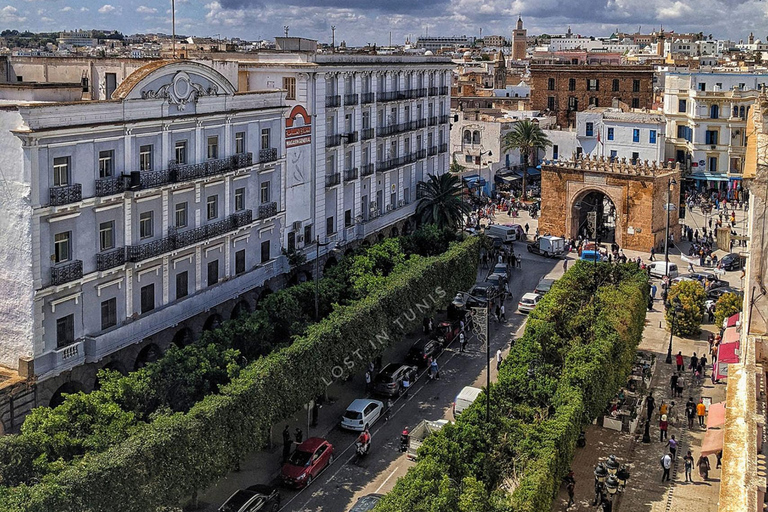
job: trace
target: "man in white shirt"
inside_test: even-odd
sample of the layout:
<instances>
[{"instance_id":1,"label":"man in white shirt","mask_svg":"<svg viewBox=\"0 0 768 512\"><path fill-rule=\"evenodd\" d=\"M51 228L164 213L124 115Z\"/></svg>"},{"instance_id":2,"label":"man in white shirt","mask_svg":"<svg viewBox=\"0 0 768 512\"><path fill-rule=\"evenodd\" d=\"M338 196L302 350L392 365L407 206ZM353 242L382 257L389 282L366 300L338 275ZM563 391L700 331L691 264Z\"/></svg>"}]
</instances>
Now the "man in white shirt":
<instances>
[{"instance_id":1,"label":"man in white shirt","mask_svg":"<svg viewBox=\"0 0 768 512\"><path fill-rule=\"evenodd\" d=\"M667 453L662 457L660 462L663 469L662 482L670 480L670 471L672 464L672 457Z\"/></svg>"}]
</instances>

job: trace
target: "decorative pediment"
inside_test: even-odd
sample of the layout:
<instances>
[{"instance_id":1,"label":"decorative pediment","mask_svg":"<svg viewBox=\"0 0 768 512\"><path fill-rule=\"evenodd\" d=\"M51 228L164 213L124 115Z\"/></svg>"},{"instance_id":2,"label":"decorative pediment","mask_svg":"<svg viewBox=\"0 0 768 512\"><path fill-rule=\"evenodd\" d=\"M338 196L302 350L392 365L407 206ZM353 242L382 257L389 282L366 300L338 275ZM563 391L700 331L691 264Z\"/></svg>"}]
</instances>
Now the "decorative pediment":
<instances>
[{"instance_id":1,"label":"decorative pediment","mask_svg":"<svg viewBox=\"0 0 768 512\"><path fill-rule=\"evenodd\" d=\"M176 105L179 110L183 110L188 102L196 103L199 97L204 96L216 96L219 92L219 86L214 83L208 83L207 87L199 83L194 82L188 73L184 71L180 71L175 74L171 83L163 85L155 90L150 89L141 91L141 95L143 99L163 98L168 100L170 104Z\"/></svg>"},{"instance_id":2,"label":"decorative pediment","mask_svg":"<svg viewBox=\"0 0 768 512\"><path fill-rule=\"evenodd\" d=\"M140 68L126 78L111 97L115 99L135 100L140 99L148 100L157 99L167 100L169 104L173 105L179 110L183 110L188 105L197 103L200 98L212 96L228 95L234 95L236 91L231 82L223 75L212 67L200 63L188 61L159 61Z\"/></svg>"}]
</instances>

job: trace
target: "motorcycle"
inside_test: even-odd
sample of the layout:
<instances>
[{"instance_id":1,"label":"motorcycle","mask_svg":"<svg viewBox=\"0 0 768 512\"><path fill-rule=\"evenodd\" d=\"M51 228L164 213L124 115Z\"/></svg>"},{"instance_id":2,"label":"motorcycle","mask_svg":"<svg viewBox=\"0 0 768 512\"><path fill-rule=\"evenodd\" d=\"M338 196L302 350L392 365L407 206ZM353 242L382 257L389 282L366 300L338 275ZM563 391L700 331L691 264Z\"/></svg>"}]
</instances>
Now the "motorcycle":
<instances>
[{"instance_id":1,"label":"motorcycle","mask_svg":"<svg viewBox=\"0 0 768 512\"><path fill-rule=\"evenodd\" d=\"M358 456L363 456L367 455L370 449L371 437L369 433L365 431L357 438L356 443L356 452Z\"/></svg>"},{"instance_id":2,"label":"motorcycle","mask_svg":"<svg viewBox=\"0 0 768 512\"><path fill-rule=\"evenodd\" d=\"M407 427L403 430L403 431L401 435L400 442L400 451L405 453L408 449L409 439L409 431Z\"/></svg>"}]
</instances>

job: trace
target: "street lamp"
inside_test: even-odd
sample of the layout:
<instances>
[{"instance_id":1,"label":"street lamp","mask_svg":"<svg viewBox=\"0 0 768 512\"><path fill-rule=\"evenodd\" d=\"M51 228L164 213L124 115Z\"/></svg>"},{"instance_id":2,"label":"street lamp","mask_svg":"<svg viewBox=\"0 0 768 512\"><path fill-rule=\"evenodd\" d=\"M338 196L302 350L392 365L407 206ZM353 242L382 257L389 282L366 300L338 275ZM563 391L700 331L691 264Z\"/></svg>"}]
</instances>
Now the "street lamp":
<instances>
[{"instance_id":1,"label":"street lamp","mask_svg":"<svg viewBox=\"0 0 768 512\"><path fill-rule=\"evenodd\" d=\"M483 155L492 156L492 151L490 150L484 152L481 147L478 157L478 176L482 178L481 171L482 173L482 159ZM489 178L488 182L492 181L491 180L490 171L490 165L489 168Z\"/></svg>"},{"instance_id":2,"label":"street lamp","mask_svg":"<svg viewBox=\"0 0 768 512\"><path fill-rule=\"evenodd\" d=\"M597 265L599 253L598 245L599 243L598 237L597 214L597 205L582 201L579 201L573 204L575 208L580 211L585 205L594 209L588 212L587 213L587 221L588 229L594 240L594 267L593 276L595 288L595 292L597 289ZM582 228L580 224L579 229Z\"/></svg>"},{"instance_id":3,"label":"street lamp","mask_svg":"<svg viewBox=\"0 0 768 512\"><path fill-rule=\"evenodd\" d=\"M674 178L668 178L667 201L664 208L667 212L666 219L665 242L665 283L668 284L669 280L669 249L670 211L676 207L671 202L671 193L672 187L678 184Z\"/></svg>"},{"instance_id":4,"label":"street lamp","mask_svg":"<svg viewBox=\"0 0 768 512\"><path fill-rule=\"evenodd\" d=\"M667 301L667 309L673 308L672 315L672 325L670 331L670 336L669 341L668 350L665 362L668 364L672 364L672 340L674 331L676 328L677 321L677 317L683 310L682 304L679 297L674 297L671 302Z\"/></svg>"}]
</instances>

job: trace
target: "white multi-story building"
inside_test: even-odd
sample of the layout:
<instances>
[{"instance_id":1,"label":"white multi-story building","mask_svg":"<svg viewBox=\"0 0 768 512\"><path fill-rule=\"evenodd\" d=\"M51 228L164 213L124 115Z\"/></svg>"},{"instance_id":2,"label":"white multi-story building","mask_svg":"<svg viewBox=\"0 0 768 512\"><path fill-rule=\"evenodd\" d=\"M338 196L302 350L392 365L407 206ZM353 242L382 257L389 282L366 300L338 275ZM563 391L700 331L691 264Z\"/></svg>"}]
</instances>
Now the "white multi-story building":
<instances>
[{"instance_id":1,"label":"white multi-story building","mask_svg":"<svg viewBox=\"0 0 768 512\"><path fill-rule=\"evenodd\" d=\"M255 54L240 62L241 91L280 87L287 90L286 102L292 108L290 118L299 124L286 124L287 166L286 176L287 222L284 244L289 249L299 249L317 240L342 246L368 237L390 227L397 233L414 227L409 221L416 209L416 185L430 174L439 174L447 170L450 162L448 154L450 91L452 63L448 58L417 56L373 56L295 52Z\"/></svg>"},{"instance_id":2,"label":"white multi-story building","mask_svg":"<svg viewBox=\"0 0 768 512\"><path fill-rule=\"evenodd\" d=\"M664 79L664 112L667 122L667 156L680 162L682 166L700 186L724 190L729 187L728 182L740 179L746 148L746 117L761 88L768 84L768 74L758 73L747 74L724 72L669 72Z\"/></svg>"}]
</instances>

